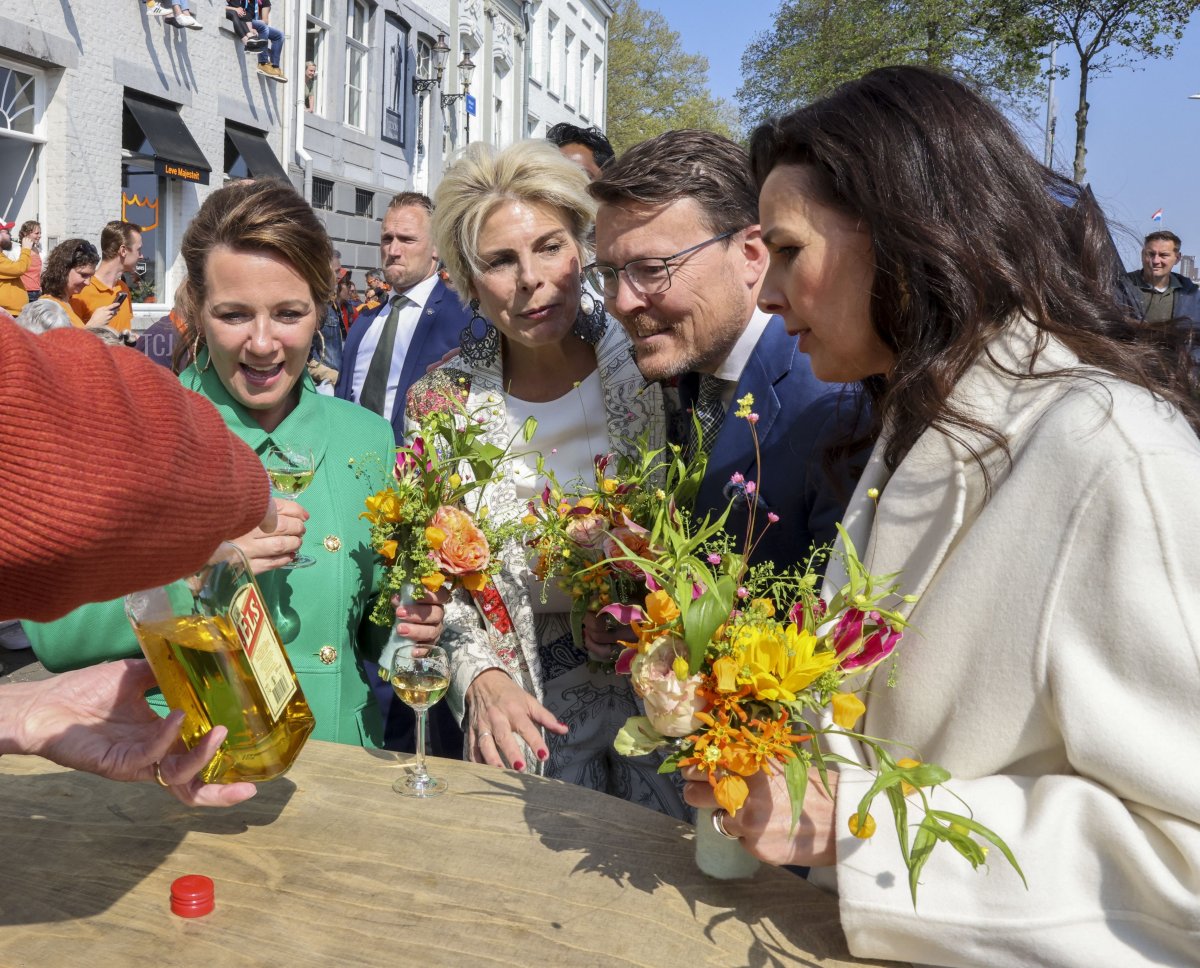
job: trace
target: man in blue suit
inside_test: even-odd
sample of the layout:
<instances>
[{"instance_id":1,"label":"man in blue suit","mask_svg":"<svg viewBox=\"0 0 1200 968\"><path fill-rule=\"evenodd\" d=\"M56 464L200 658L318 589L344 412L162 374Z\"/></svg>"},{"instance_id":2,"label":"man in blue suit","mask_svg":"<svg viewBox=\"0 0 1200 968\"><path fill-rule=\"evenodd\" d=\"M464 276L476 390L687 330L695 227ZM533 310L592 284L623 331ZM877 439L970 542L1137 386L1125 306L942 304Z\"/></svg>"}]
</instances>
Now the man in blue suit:
<instances>
[{"instance_id":1,"label":"man in blue suit","mask_svg":"<svg viewBox=\"0 0 1200 968\"><path fill-rule=\"evenodd\" d=\"M380 245L384 275L393 293L377 310L361 313L347 336L335 395L368 407L391 421L398 444L403 439L405 400L409 387L452 348L458 347L460 334L470 318L455 294L437 276L438 257L431 234L432 203L426 195L409 191L393 197L383 218Z\"/></svg>"},{"instance_id":2,"label":"man in blue suit","mask_svg":"<svg viewBox=\"0 0 1200 968\"><path fill-rule=\"evenodd\" d=\"M384 275L393 293L377 310L361 313L347 335L335 395L373 410L391 421L397 443L403 440L406 396L409 387L452 348L458 346L460 333L469 320L456 295L437 276L438 257L431 235L432 202L421 193L405 192L393 197L383 218L380 245ZM383 712L387 748L411 751L415 749L415 719L412 711L395 697L390 684L379 678L377 664L364 660L364 670ZM429 716L432 753L448 757L462 757L462 733L446 703L435 705Z\"/></svg>"},{"instance_id":3,"label":"man in blue suit","mask_svg":"<svg viewBox=\"0 0 1200 968\"><path fill-rule=\"evenodd\" d=\"M752 561L770 560L781 566L806 561L811 544L830 542L852 488L851 475L842 469L837 482L822 468L822 453L856 409L842 386L820 383L781 320L759 311L756 301L769 258L758 224L757 189L750 175L746 153L734 143L707 131L673 131L634 146L605 169L589 190L600 203L596 231L596 259L588 275L605 296L608 311L620 321L632 339L636 361L645 379L665 382L671 438L689 451L702 445L710 461L696 504L696 514L719 513L735 497L728 530L742 537L748 524L746 483L757 489L759 524L768 528L756 545ZM762 461L758 467L749 425L732 413L746 393L753 396ZM705 429L698 439L691 428L693 411ZM778 523L767 522L768 511L778 516Z\"/></svg>"}]
</instances>

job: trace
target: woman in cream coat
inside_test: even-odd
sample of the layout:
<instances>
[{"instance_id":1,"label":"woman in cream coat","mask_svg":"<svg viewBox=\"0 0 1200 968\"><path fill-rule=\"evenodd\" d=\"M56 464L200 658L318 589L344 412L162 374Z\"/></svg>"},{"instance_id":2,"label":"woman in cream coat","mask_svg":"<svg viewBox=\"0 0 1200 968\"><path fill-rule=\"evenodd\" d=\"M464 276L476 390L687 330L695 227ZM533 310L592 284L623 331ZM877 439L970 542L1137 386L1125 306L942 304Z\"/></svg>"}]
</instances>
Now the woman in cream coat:
<instances>
[{"instance_id":1,"label":"woman in cream coat","mask_svg":"<svg viewBox=\"0 0 1200 968\"><path fill-rule=\"evenodd\" d=\"M847 511L846 527L872 573L899 572L903 590L916 596L891 689L880 674L868 686L863 732L905 745L902 753L945 766L954 778L931 796L934 806L963 807L956 794L1013 849L1029 886L1002 859L979 872L945 845L925 865L914 911L888 805L876 802L877 833L868 841L853 838L847 824L871 782L869 773L843 768L829 795L812 783L795 833L785 790L756 778L745 808L723 821L727 832L769 862L812 864L811 880L839 894L842 923L854 955L942 965L1079 966L1194 963L1200 942L1200 521L1198 419L1176 333L1139 328L1112 296L1119 273L1101 214L1090 199L1032 159L997 111L953 79L913 67L873 73L755 132L752 153L772 263L759 301L784 317L821 379L860 380L874 399L880 427L874 453ZM711 807L707 784L689 783L687 798ZM863 751L846 742L835 751L863 760ZM827 588L846 581L831 566Z\"/></svg>"},{"instance_id":2,"label":"woman in cream coat","mask_svg":"<svg viewBox=\"0 0 1200 968\"><path fill-rule=\"evenodd\" d=\"M603 309L585 288L582 272L594 210L585 175L545 142L523 142L501 151L474 144L447 172L436 194L433 229L438 252L474 314L460 356L415 384L409 395L409 418L448 394L463 400L467 413L484 415L487 439L503 448L531 415L539 422L532 444L560 483L593 481L595 456L631 449L641 433L653 448L664 446L662 391L641 379L621 327L606 325ZM472 606L462 594L447 609L443 643L451 653L452 683L448 701L462 723L471 760L537 770L684 818L689 815L673 779L657 774L657 760L621 758L611 747L617 730L639 710L627 677L589 670L587 655L572 644L568 599L554 588L544 590L531 573L524 548L510 547L496 584L503 611L494 599ZM520 518L545 485L532 457L513 460L479 498L495 521ZM606 652L614 638L590 622L586 641Z\"/></svg>"}]
</instances>

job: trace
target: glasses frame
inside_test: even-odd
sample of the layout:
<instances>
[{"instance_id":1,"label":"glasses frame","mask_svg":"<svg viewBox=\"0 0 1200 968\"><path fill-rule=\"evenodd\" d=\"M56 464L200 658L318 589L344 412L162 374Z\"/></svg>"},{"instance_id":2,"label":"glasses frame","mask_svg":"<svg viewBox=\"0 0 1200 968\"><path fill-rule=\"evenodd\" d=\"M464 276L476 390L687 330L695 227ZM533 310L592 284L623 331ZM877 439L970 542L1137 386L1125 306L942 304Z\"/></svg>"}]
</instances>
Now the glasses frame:
<instances>
[{"instance_id":1,"label":"glasses frame","mask_svg":"<svg viewBox=\"0 0 1200 968\"><path fill-rule=\"evenodd\" d=\"M739 228L727 231L666 257L647 257L631 260L620 267L605 265L595 262L584 267L583 271L597 291L608 298L615 298L619 292L621 275L623 272L631 288L637 293L644 296L660 294L669 290L673 281L670 270L672 262L716 242L727 239L743 230ZM666 273L666 285L650 293L636 283L627 270L629 266L647 262L657 263L661 262ZM600 274L600 285L594 277L603 270L611 270L615 283L614 291L610 294L603 283L605 276Z\"/></svg>"}]
</instances>

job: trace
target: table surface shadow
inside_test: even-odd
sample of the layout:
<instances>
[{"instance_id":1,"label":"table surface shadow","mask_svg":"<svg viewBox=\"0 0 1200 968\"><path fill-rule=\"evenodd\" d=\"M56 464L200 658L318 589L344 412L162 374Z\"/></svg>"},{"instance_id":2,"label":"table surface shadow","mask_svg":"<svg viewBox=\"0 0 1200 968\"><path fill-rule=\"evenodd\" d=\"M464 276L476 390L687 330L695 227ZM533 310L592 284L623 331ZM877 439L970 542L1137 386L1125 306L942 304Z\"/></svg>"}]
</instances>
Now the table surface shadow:
<instances>
[{"instance_id":1,"label":"table surface shadow","mask_svg":"<svg viewBox=\"0 0 1200 968\"><path fill-rule=\"evenodd\" d=\"M710 880L694 867L691 827L627 802L566 784L455 761L431 759L431 768L450 782L449 793L426 802L400 797L390 787L410 761L394 754L310 741L289 775L261 786L255 798L230 810L189 810L153 784L122 784L59 768L33 757L0 758L0 966L34 967L82 961L90 968L126 968L131 964L227 966L385 965L710 966L833 966L871 964L851 958L838 922L837 901L786 871L765 866L747 881ZM171 881L188 873L206 874L215 882L216 910L202 919L182 919L169 913Z\"/></svg>"}]
</instances>

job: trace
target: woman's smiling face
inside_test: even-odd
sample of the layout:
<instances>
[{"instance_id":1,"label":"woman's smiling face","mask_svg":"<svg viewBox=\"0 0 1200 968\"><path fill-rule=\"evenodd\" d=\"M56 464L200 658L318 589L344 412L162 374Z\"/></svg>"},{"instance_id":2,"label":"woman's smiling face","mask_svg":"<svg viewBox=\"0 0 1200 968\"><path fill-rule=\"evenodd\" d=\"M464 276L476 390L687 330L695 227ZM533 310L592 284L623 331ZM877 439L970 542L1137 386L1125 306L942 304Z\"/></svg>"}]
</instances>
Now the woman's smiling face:
<instances>
[{"instance_id":1,"label":"woman's smiling face","mask_svg":"<svg viewBox=\"0 0 1200 968\"><path fill-rule=\"evenodd\" d=\"M222 246L209 253L205 265L206 298L202 310L202 328L215 372L229 393L252 413L259 424L269 432L279 425L297 404L295 389L304 371L319 320L316 304L306 281L289 262L269 251L241 251Z\"/></svg>"}]
</instances>

